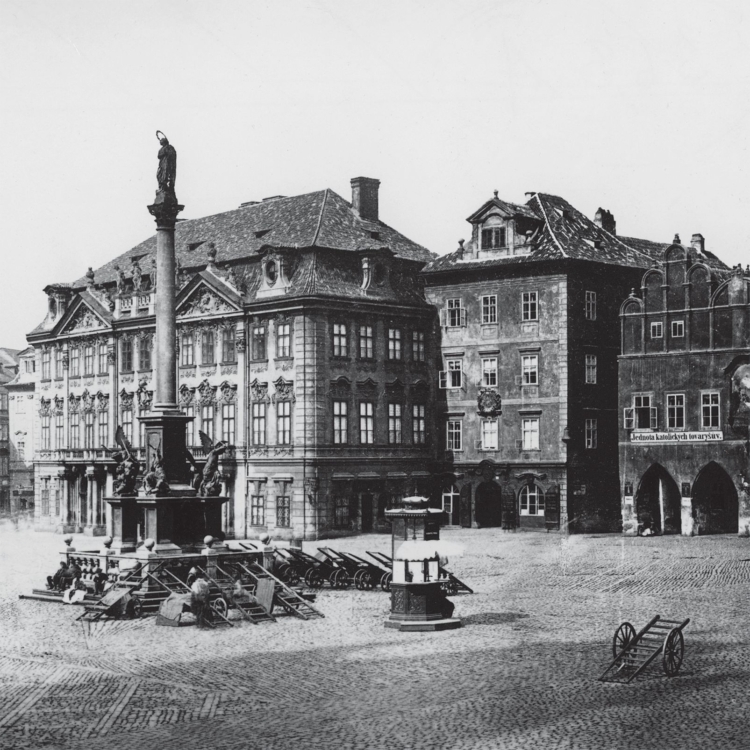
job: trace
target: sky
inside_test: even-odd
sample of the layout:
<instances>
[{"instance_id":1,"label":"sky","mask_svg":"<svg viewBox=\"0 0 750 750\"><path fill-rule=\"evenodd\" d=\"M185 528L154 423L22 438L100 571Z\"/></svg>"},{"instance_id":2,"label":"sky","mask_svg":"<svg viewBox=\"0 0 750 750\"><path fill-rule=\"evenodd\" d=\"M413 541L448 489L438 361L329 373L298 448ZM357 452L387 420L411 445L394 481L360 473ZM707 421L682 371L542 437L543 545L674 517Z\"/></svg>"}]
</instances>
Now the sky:
<instances>
[{"instance_id":1,"label":"sky","mask_svg":"<svg viewBox=\"0 0 750 750\"><path fill-rule=\"evenodd\" d=\"M590 218L600 206L614 212L619 234L669 242L677 232L686 244L695 231L704 234L707 248L729 264L750 262L748 147L750 140L750 69L748 4L737 0L618 2L603 0L414 0L132 1L0 0L0 226L3 246L0 294L0 346L24 348L26 334L45 317L47 284L74 280L155 233L146 206L154 197L158 128L166 133L178 152L176 189L187 219L218 213L267 196L300 194L329 187L349 200L352 176L380 178L380 219L438 254L450 253L471 231L465 219L497 191L502 199L523 203L526 191L560 194Z\"/></svg>"}]
</instances>

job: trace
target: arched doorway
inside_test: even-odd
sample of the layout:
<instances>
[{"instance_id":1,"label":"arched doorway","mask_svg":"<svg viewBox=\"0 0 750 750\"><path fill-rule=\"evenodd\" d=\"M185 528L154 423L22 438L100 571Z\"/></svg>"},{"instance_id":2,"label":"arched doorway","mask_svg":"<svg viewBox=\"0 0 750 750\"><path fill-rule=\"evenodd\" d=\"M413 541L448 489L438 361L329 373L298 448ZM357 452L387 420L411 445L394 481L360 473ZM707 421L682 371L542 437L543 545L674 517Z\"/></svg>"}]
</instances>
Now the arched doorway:
<instances>
[{"instance_id":1,"label":"arched doorway","mask_svg":"<svg viewBox=\"0 0 750 750\"><path fill-rule=\"evenodd\" d=\"M446 522L447 525L457 526L460 525L460 494L458 489L455 485L451 485L443 490L442 495L442 508L447 517Z\"/></svg>"},{"instance_id":2,"label":"arched doorway","mask_svg":"<svg viewBox=\"0 0 750 750\"><path fill-rule=\"evenodd\" d=\"M655 462L643 475L634 499L634 503L639 525L643 530L650 529L653 534L679 534L681 530L681 503L680 492L674 480L664 467Z\"/></svg>"},{"instance_id":3,"label":"arched doorway","mask_svg":"<svg viewBox=\"0 0 750 750\"><path fill-rule=\"evenodd\" d=\"M501 487L495 482L491 480L480 483L476 492L475 519L480 527L500 526L502 505L501 496Z\"/></svg>"},{"instance_id":4,"label":"arched doorway","mask_svg":"<svg viewBox=\"0 0 750 750\"><path fill-rule=\"evenodd\" d=\"M703 468L696 479L693 486L693 514L695 521L694 531L700 534L738 533L739 502L736 488L732 480L725 470L717 463L712 461Z\"/></svg>"},{"instance_id":5,"label":"arched doorway","mask_svg":"<svg viewBox=\"0 0 750 750\"><path fill-rule=\"evenodd\" d=\"M520 519L520 525L526 527L539 528L543 528L545 524L545 514L546 500L544 491L539 485L532 483L523 486L518 494L518 511Z\"/></svg>"}]
</instances>

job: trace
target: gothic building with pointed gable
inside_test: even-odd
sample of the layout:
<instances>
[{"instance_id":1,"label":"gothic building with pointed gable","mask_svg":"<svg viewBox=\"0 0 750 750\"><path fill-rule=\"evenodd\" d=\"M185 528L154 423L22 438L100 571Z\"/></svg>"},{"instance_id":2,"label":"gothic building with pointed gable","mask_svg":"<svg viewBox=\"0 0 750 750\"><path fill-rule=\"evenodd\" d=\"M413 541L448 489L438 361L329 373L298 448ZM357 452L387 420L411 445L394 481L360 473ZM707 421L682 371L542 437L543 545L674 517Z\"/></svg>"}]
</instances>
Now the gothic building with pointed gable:
<instances>
[{"instance_id":1,"label":"gothic building with pointed gable","mask_svg":"<svg viewBox=\"0 0 750 750\"><path fill-rule=\"evenodd\" d=\"M253 537L266 532L277 538L313 538L320 533L367 531L384 525L384 509L403 494L428 490L434 436L430 426L437 388L429 363L437 354L433 309L424 299L418 275L433 255L379 220L377 179L353 178L351 204L330 190L243 204L236 210L200 219L179 221L176 228L178 385L181 408L195 419L188 425L188 443L197 460L204 456L198 431L230 445L220 462L226 492L231 498L224 511L224 530L228 537ZM142 458L145 447L138 417L149 411L153 393L155 238L151 238L73 283L48 285L48 316L28 337L36 353L35 491L37 527L105 534L109 528L105 498L111 491L114 465L109 453L119 424Z\"/></svg>"}]
</instances>

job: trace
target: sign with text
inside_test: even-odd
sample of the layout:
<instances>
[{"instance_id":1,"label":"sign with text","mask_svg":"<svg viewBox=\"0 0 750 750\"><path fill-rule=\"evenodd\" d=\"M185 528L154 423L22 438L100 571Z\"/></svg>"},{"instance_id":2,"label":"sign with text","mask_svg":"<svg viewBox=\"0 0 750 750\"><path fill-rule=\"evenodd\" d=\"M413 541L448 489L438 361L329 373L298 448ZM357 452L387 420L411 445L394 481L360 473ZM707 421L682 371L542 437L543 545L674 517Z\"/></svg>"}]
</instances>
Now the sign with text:
<instances>
[{"instance_id":1,"label":"sign with text","mask_svg":"<svg viewBox=\"0 0 750 750\"><path fill-rule=\"evenodd\" d=\"M633 432L631 435L631 442L636 443L694 443L717 442L724 440L723 431L706 431L704 432Z\"/></svg>"}]
</instances>

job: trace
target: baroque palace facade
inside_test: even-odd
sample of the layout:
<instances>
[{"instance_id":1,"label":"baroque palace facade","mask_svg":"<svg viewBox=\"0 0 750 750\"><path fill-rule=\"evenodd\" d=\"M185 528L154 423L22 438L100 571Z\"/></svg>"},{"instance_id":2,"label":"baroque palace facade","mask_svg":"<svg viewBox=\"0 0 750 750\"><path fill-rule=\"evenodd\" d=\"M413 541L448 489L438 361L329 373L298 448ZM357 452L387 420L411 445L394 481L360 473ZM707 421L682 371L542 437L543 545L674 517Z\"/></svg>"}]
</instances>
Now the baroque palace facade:
<instances>
[{"instance_id":1,"label":"baroque palace facade","mask_svg":"<svg viewBox=\"0 0 750 750\"><path fill-rule=\"evenodd\" d=\"M232 499L223 507L226 536L251 537L267 532L276 538L313 538L320 533L366 531L384 527L384 509L405 493L430 492L439 475L433 461L435 436L432 424L437 388L431 363L437 352L434 310L424 299L418 274L433 255L379 220L377 179L354 178L351 204L331 190L246 203L236 210L200 219L179 221L176 228L178 385L181 408L195 420L187 427L192 454L200 461L204 454L198 431L230 445L221 462L225 493ZM109 527L107 496L111 493L114 468L111 452L116 428L119 424L143 460L145 449L139 416L149 411L153 395L155 237L151 238L74 283L48 285L48 314L27 338L35 351L35 508L37 527L104 535Z\"/></svg>"}]
</instances>

